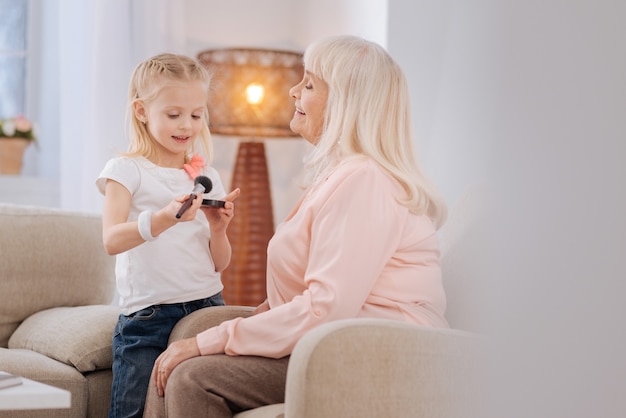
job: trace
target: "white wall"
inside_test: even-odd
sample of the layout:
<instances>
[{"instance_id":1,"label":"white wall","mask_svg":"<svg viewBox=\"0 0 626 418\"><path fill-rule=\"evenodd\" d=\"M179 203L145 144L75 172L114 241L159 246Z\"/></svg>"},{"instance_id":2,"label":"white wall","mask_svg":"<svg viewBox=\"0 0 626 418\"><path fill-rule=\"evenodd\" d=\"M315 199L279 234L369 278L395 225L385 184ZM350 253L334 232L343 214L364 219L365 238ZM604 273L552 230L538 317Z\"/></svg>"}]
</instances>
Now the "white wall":
<instances>
[{"instance_id":1,"label":"white wall","mask_svg":"<svg viewBox=\"0 0 626 418\"><path fill-rule=\"evenodd\" d=\"M486 192L479 232L473 235L471 254L479 254L470 268L484 275L467 274L481 293L471 317L479 320L483 331L494 336L486 387L488 417L623 417L626 410L626 334L624 330L626 282L623 253L626 248L626 198L624 194L626 174L626 97L625 2L618 0L477 1L449 0L432 1L392 0L390 4L389 48L406 69L412 87L416 123L427 166L451 203L461 198L466 189L482 184Z\"/></svg>"},{"instance_id":2,"label":"white wall","mask_svg":"<svg viewBox=\"0 0 626 418\"><path fill-rule=\"evenodd\" d=\"M188 53L195 54L199 49L227 46L247 46L303 50L312 41L321 37L340 34L352 34L362 36L385 45L386 41L387 15L387 0L266 0L262 1L236 0L225 2L218 0L185 0L188 26Z\"/></svg>"},{"instance_id":3,"label":"white wall","mask_svg":"<svg viewBox=\"0 0 626 418\"><path fill-rule=\"evenodd\" d=\"M493 75L491 70L493 37L485 31L485 24L490 18L490 13L473 2L453 0L441 0L436 2L425 0L394 0L389 3L389 52L395 57L406 73L410 86L418 152L424 165L424 169L441 189L449 205L453 206L471 188L477 187L484 182L485 159L488 153L485 139L491 134L491 97L484 91Z\"/></svg>"},{"instance_id":4,"label":"white wall","mask_svg":"<svg viewBox=\"0 0 626 418\"><path fill-rule=\"evenodd\" d=\"M546 2L517 2L511 6L493 0L489 5L494 17L488 29L495 41L493 48L495 75L490 93L496 111L493 116L493 133L489 142L494 155L489 168L496 181L493 189L499 216L493 220L495 230L494 263L490 278L490 307L503 316L493 315L491 327L500 332L504 343L500 358L496 358L496 380L502 377L515 384L509 389L499 386L499 410L522 404L510 417L537 416L590 417L623 417L626 410L626 334L622 332L626 309L622 296L626 293L626 276L623 262L626 239L624 180L626 176L626 100L626 52L623 41L626 37L626 3L620 0L554 0ZM534 405L526 402L531 397Z\"/></svg>"}]
</instances>

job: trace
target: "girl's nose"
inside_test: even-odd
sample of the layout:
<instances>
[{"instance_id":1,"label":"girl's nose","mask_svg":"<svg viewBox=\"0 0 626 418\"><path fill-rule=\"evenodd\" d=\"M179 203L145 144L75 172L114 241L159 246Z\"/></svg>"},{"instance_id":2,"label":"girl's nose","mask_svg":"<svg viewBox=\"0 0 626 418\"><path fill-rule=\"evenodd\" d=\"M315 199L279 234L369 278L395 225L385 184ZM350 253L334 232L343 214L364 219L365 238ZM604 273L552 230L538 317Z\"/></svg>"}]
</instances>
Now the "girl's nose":
<instances>
[{"instance_id":1,"label":"girl's nose","mask_svg":"<svg viewBox=\"0 0 626 418\"><path fill-rule=\"evenodd\" d=\"M180 120L179 127L182 128L189 128L191 125L191 118L189 117L181 117Z\"/></svg>"}]
</instances>

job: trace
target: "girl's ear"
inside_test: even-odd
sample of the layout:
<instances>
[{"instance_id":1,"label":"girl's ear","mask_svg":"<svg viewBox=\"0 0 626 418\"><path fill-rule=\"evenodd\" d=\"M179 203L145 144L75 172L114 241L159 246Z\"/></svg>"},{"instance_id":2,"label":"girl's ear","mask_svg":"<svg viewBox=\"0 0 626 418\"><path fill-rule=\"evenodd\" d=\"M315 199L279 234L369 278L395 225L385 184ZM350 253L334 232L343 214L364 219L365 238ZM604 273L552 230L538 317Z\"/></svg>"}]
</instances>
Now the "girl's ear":
<instances>
[{"instance_id":1,"label":"girl's ear","mask_svg":"<svg viewBox=\"0 0 626 418\"><path fill-rule=\"evenodd\" d=\"M147 116L143 101L137 100L133 102L133 108L134 114L137 119L143 123L147 123Z\"/></svg>"}]
</instances>

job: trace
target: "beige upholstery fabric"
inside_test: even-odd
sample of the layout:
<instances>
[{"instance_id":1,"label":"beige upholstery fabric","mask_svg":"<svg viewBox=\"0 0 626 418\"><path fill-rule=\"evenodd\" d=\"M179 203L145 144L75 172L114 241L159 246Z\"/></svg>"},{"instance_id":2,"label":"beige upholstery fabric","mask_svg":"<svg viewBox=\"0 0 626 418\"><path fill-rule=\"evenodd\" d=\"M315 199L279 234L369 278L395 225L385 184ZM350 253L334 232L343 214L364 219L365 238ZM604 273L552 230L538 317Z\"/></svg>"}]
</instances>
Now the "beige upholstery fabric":
<instances>
[{"instance_id":1,"label":"beige upholstery fabric","mask_svg":"<svg viewBox=\"0 0 626 418\"><path fill-rule=\"evenodd\" d=\"M223 321L237 317L245 317L251 314L255 308L243 306L217 306L198 310L180 320L173 329L169 339L170 343L174 341L195 336L200 332L214 326L218 325Z\"/></svg>"},{"instance_id":2,"label":"beige upholstery fabric","mask_svg":"<svg viewBox=\"0 0 626 418\"><path fill-rule=\"evenodd\" d=\"M111 370L101 370L83 374L87 378L88 390L88 394L87 417L91 418L95 418L99 417L106 418L109 410L111 397L112 375Z\"/></svg>"},{"instance_id":3,"label":"beige upholstery fabric","mask_svg":"<svg viewBox=\"0 0 626 418\"><path fill-rule=\"evenodd\" d=\"M45 309L61 306L75 306L111 303L114 290L114 258L105 254L102 243L101 218L96 215L66 212L53 209L1 204L0 209L0 284L0 347L7 347L9 337L21 322L30 315Z\"/></svg>"},{"instance_id":4,"label":"beige upholstery fabric","mask_svg":"<svg viewBox=\"0 0 626 418\"><path fill-rule=\"evenodd\" d=\"M93 305L89 306L53 308L36 313L25 320L12 335L9 341L9 348L20 348L32 350L74 367L81 372L93 371L99 369L111 369L112 363L112 331L116 324L120 311L118 307L111 305ZM103 333L102 329L111 331L111 333Z\"/></svg>"},{"instance_id":5,"label":"beige upholstery fabric","mask_svg":"<svg viewBox=\"0 0 626 418\"><path fill-rule=\"evenodd\" d=\"M242 412L234 415L234 418L284 418L284 404L274 404L252 410Z\"/></svg>"},{"instance_id":6,"label":"beige upholstery fabric","mask_svg":"<svg viewBox=\"0 0 626 418\"><path fill-rule=\"evenodd\" d=\"M84 376L74 368L61 363L41 354L29 350L0 348L0 370L19 375L50 385L71 391L72 409L56 410L0 411L0 418L54 418L58 417L75 418L86 417L88 394L87 382Z\"/></svg>"},{"instance_id":7,"label":"beige upholstery fabric","mask_svg":"<svg viewBox=\"0 0 626 418\"><path fill-rule=\"evenodd\" d=\"M440 418L463 418L480 417L480 396L477 383L480 367L479 356L482 339L464 331L427 328L401 322L378 319L349 319L323 325L305 335L297 344L292 354L288 371L285 404L285 418L324 418L329 416L371 418L385 417Z\"/></svg>"}]
</instances>

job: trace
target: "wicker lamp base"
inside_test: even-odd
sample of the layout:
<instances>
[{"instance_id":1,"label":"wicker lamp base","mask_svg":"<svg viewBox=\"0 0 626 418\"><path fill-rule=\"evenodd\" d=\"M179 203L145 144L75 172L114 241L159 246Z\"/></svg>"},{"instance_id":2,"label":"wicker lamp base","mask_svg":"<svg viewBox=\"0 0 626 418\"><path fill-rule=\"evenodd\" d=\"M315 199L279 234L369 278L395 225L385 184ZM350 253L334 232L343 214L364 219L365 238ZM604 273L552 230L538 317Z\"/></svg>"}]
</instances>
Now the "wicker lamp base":
<instances>
[{"instance_id":1,"label":"wicker lamp base","mask_svg":"<svg viewBox=\"0 0 626 418\"><path fill-rule=\"evenodd\" d=\"M235 202L235 215L228 228L228 235L232 248L232 257L230 265L222 274L222 278L224 285L223 297L228 305L257 306L266 299L266 281L267 245L274 232L273 214L268 171L264 142L241 142L239 146L230 190L239 187L242 192Z\"/></svg>"}]
</instances>

